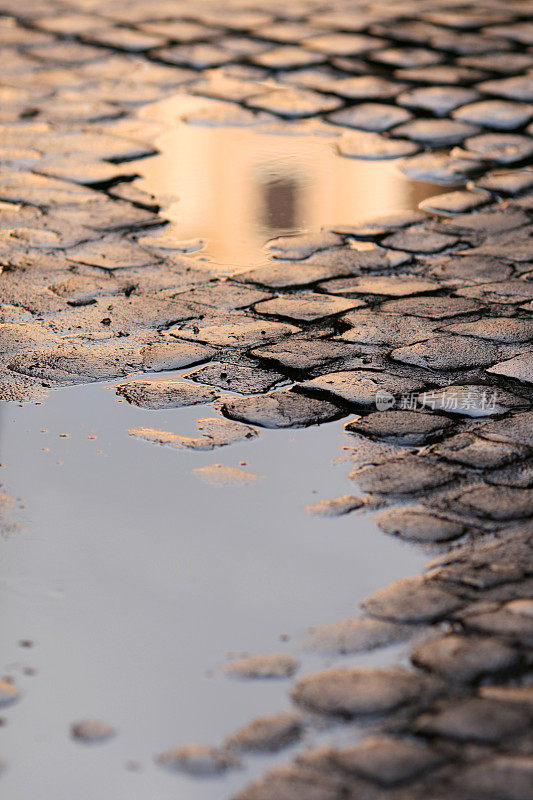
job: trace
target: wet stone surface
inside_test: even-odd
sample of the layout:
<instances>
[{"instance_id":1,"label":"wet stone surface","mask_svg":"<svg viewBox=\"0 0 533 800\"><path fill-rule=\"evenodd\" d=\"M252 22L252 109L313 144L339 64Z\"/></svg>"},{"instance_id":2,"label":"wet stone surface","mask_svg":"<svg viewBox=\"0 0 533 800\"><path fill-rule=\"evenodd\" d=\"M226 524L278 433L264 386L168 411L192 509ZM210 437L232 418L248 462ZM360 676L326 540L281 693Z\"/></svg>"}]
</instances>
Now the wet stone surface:
<instances>
[{"instance_id":1,"label":"wet stone surface","mask_svg":"<svg viewBox=\"0 0 533 800\"><path fill-rule=\"evenodd\" d=\"M186 436L171 432L142 427L129 429L129 435L154 443L179 448L184 448L199 451L207 451L251 438L257 435L257 431L253 428L234 421L222 419L218 417L202 418L197 420L198 436Z\"/></svg>"},{"instance_id":2,"label":"wet stone surface","mask_svg":"<svg viewBox=\"0 0 533 800\"><path fill-rule=\"evenodd\" d=\"M104 742L113 736L115 732L114 728L101 720L89 719L74 723L71 727L71 735L73 739L83 742L88 743Z\"/></svg>"},{"instance_id":3,"label":"wet stone surface","mask_svg":"<svg viewBox=\"0 0 533 800\"><path fill-rule=\"evenodd\" d=\"M340 2L328 9L314 0L285 5L164 3L158 9L135 2L4 2L0 5L3 75L0 87L0 400L42 402L47 390L112 379L118 396L146 413L146 424L127 430L132 439L182 450L210 451L268 434L257 428L299 428L327 423L345 438L344 462L356 492L320 499L307 510L334 528L339 516L372 512L383 533L438 550L425 573L396 581L366 597L359 616L318 625L303 636L302 648L340 658L411 640L404 665L368 666L343 662L294 677L301 663L294 651L237 657L222 664L222 673L233 678L286 681L294 709L254 717L217 745L170 743L154 759L159 766L196 778L223 776L251 753L265 753L264 774L234 795L239 800L455 799L530 800L532 778L531 699L533 493L532 346L533 105L530 8L524 2L465 4L420 0L415 4ZM389 209L383 184L381 219L320 219L301 226L284 208L301 202L293 174L264 185L264 207L253 212L270 220L260 253L239 261L213 259L208 234L185 236L167 208L179 198L153 195L140 177L170 128L190 130L260 131L264 139L320 136L344 167L361 162L393 166L408 189ZM241 467L210 463L193 471L211 486L250 486L262 478ZM191 431L158 422L165 409L215 404ZM106 722L90 717L71 724L76 742L106 742L115 732ZM0 705L15 716L26 700L16 681L0 679ZM341 720L349 738L308 749L307 739ZM202 222L221 215L228 230L234 223L223 215L230 193L218 187L215 210L202 206ZM183 105L178 119L165 116L164 101L174 95ZM279 767L273 755L290 745L292 761ZM214 170L204 150L195 176ZM185 369L185 375L154 377L153 373ZM380 182L355 187L370 196ZM342 199L346 180L333 191ZM358 724L372 721L371 735Z\"/></svg>"},{"instance_id":4,"label":"wet stone surface","mask_svg":"<svg viewBox=\"0 0 533 800\"><path fill-rule=\"evenodd\" d=\"M376 518L379 527L389 534L396 535L406 539L422 542L438 542L452 540L458 538L467 532L466 526L458 521L433 514L422 507L418 509L393 509L379 513Z\"/></svg>"},{"instance_id":5,"label":"wet stone surface","mask_svg":"<svg viewBox=\"0 0 533 800\"><path fill-rule=\"evenodd\" d=\"M435 437L439 437L448 429L452 427L451 421L444 417L422 413L415 411L392 410L382 412L378 411L372 412L365 417L347 424L346 430L350 432L362 433L373 438L405 445L421 445ZM406 462L406 472L409 472L409 467L415 468L415 464L419 464L421 469L425 470L426 466L423 459L414 459L413 463ZM427 468L431 470L430 464Z\"/></svg>"},{"instance_id":6,"label":"wet stone surface","mask_svg":"<svg viewBox=\"0 0 533 800\"><path fill-rule=\"evenodd\" d=\"M289 655L273 653L269 654L256 656L250 656L234 660L223 666L223 672L231 677L248 679L271 678L283 678L292 676L296 671L299 665L297 659Z\"/></svg>"},{"instance_id":7,"label":"wet stone surface","mask_svg":"<svg viewBox=\"0 0 533 800\"><path fill-rule=\"evenodd\" d=\"M410 638L414 630L408 626L377 619L362 617L362 618L342 620L309 629L308 633L303 638L303 646L314 652L333 654L346 654L364 652L379 648L385 645Z\"/></svg>"},{"instance_id":8,"label":"wet stone surface","mask_svg":"<svg viewBox=\"0 0 533 800\"><path fill-rule=\"evenodd\" d=\"M222 405L222 412L231 419L235 419L268 428L301 427L318 424L340 416L339 409L331 403L310 398L292 391L284 391L269 394L262 397L238 398L226 401Z\"/></svg>"},{"instance_id":9,"label":"wet stone surface","mask_svg":"<svg viewBox=\"0 0 533 800\"><path fill-rule=\"evenodd\" d=\"M242 752L275 752L298 740L303 733L300 715L293 712L283 712L276 715L272 715L256 718L230 736L226 741L226 746L233 751Z\"/></svg>"},{"instance_id":10,"label":"wet stone surface","mask_svg":"<svg viewBox=\"0 0 533 800\"><path fill-rule=\"evenodd\" d=\"M415 741L408 741L391 737L376 736L369 737L360 745L342 749L334 754L333 759L340 767L350 773L354 773L370 780L386 788L404 784L415 778L422 773L426 773L440 764L445 760L444 756L426 745Z\"/></svg>"},{"instance_id":11,"label":"wet stone surface","mask_svg":"<svg viewBox=\"0 0 533 800\"><path fill-rule=\"evenodd\" d=\"M207 388L192 385L186 381L166 380L139 380L118 385L116 390L117 394L125 397L127 401L143 408L152 409L159 409L176 407L208 402L216 397L215 392Z\"/></svg>"},{"instance_id":12,"label":"wet stone surface","mask_svg":"<svg viewBox=\"0 0 533 800\"><path fill-rule=\"evenodd\" d=\"M430 640L413 651L410 658L416 665L424 669L438 674L450 681L464 682L468 683L476 681L483 676L511 671L518 665L520 657L516 650L504 643L486 638L465 637L454 635L448 635L434 640Z\"/></svg>"},{"instance_id":13,"label":"wet stone surface","mask_svg":"<svg viewBox=\"0 0 533 800\"><path fill-rule=\"evenodd\" d=\"M205 777L218 775L230 768L236 766L236 760L223 750L198 744L191 744L175 748L156 755L155 762L163 767L199 777Z\"/></svg>"},{"instance_id":14,"label":"wet stone surface","mask_svg":"<svg viewBox=\"0 0 533 800\"><path fill-rule=\"evenodd\" d=\"M322 713L348 717L386 714L403 706L423 701L423 695L425 691L430 695L435 692L437 685L403 669L395 667L386 669L368 669L360 668L327 670L323 672L309 675L296 681L292 693L292 698L298 706Z\"/></svg>"}]
</instances>

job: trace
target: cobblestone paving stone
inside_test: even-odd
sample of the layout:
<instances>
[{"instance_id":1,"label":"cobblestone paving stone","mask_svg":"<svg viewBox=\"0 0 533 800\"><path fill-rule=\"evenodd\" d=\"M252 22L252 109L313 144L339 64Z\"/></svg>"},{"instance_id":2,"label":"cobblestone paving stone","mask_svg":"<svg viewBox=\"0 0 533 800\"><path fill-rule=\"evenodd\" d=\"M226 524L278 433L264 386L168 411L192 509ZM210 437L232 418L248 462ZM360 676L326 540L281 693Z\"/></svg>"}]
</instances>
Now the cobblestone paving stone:
<instances>
[{"instance_id":1,"label":"cobblestone paving stone","mask_svg":"<svg viewBox=\"0 0 533 800\"><path fill-rule=\"evenodd\" d=\"M533 689L531 684L533 527L532 302L533 115L532 4L527 0L369 2L348 0L260 4L236 0L224 7L167 0L151 8L134 0L0 0L1 103L0 116L0 342L0 399L22 401L41 397L46 388L120 377L117 392L143 407L155 408L209 401L228 389L219 407L226 419L202 418L196 439L151 428L131 429L130 435L169 446L210 449L261 434L255 427L296 427L356 415L345 424L350 473L361 494L320 501L309 511L328 516L375 509L377 523L387 534L443 548L424 574L395 582L363 601L361 617L314 629L303 644L316 652L351 653L414 637L409 665L377 668L340 667L297 678L290 695L299 711L255 719L216 748L190 744L159 754L158 764L194 775L217 775L238 765L234 752L276 751L299 740L302 730L341 718L371 725L370 735L347 747L322 746L299 751L290 763L273 769L239 794L239 800L451 799L530 800L533 796ZM408 177L451 187L449 192L421 203L422 214L401 214L369 224L272 241L266 265L219 278L195 254L196 242L170 248L157 200L136 186L135 159L153 153L160 126L136 115L139 107L177 93L223 100L223 110L189 116L194 123L289 126L292 119L312 120L338 138L338 153L349 158L406 157L401 168ZM226 673L257 678L294 674L298 658L271 654L229 663ZM97 719L77 722L71 735L91 740L112 735L112 728ZM126 380L133 373L201 366L178 380ZM0 680L0 706L20 700L16 686ZM217 464L213 483L232 479ZM380 390L387 405L376 411L373 398Z\"/></svg>"}]
</instances>

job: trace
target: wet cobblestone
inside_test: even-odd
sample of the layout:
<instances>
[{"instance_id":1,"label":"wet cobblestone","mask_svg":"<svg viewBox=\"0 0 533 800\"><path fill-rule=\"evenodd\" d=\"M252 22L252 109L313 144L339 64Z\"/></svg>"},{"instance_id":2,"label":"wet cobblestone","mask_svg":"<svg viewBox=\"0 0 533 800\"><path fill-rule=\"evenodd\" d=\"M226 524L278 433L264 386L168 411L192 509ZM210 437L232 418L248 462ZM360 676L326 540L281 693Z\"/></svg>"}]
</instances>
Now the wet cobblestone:
<instances>
[{"instance_id":1,"label":"wet cobblestone","mask_svg":"<svg viewBox=\"0 0 533 800\"><path fill-rule=\"evenodd\" d=\"M342 0L328 8L317 0L259 8L244 1L222 10L209 2L195 8L178 0L152 8L137 2L0 2L0 49L3 65L0 120L0 342L0 399L38 399L49 387L120 378L117 391L132 402L150 409L213 401L223 391L221 418L202 418L194 438L149 427L128 432L152 443L206 450L261 435L252 425L279 428L311 425L355 415L345 426L351 476L364 494L319 502L310 511L327 517L375 508L377 524L388 534L447 549L429 564L427 573L393 583L364 600L360 617L317 628L307 637L310 649L351 654L417 636L407 667L329 669L296 679L290 694L297 707L325 718L377 718L377 730L356 745L301 751L288 766L274 769L239 795L240 800L345 800L349 798L530 800L533 769L531 731L532 430L532 172L533 69L530 2L485 0L475 6L448 2L365 3ZM172 245L158 199L142 191L135 160L153 154L161 126L138 113L140 106L177 94L222 100L221 111L191 112L187 123L284 128L307 121L329 133L343 158L376 160L401 157L405 176L451 188L420 203L421 212L270 242L262 265L234 270L223 276L201 254L202 241ZM291 713L252 721L217 748L191 745L163 752L157 763L194 775L215 775L237 765L231 751L278 750L301 737L301 716ZM247 677L292 676L298 659L274 654L229 662L224 671ZM178 380L128 379L132 374L199 366ZM464 411L430 405L454 390L468 403ZM19 699L16 686L0 681L0 705ZM494 392L497 404L490 414L480 407L479 392ZM232 479L219 464L203 478L219 484ZM393 398L388 411L373 408L378 390ZM113 731L103 723L84 721L90 731ZM241 470L243 482L258 477Z\"/></svg>"}]
</instances>

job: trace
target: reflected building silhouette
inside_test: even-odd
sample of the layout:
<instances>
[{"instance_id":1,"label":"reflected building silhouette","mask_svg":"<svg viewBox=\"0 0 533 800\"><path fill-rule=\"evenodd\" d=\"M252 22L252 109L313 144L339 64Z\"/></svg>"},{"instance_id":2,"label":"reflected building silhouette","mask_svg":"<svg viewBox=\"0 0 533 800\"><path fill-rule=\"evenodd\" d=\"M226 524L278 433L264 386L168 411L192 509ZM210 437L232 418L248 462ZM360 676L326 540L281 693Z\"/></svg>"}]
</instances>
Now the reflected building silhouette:
<instances>
[{"instance_id":1,"label":"reflected building silhouette","mask_svg":"<svg viewBox=\"0 0 533 800\"><path fill-rule=\"evenodd\" d=\"M301 189L296 178L284 177L278 177L265 183L258 189L262 197L263 208L261 216L261 223L263 227L274 235L299 228L299 205Z\"/></svg>"}]
</instances>

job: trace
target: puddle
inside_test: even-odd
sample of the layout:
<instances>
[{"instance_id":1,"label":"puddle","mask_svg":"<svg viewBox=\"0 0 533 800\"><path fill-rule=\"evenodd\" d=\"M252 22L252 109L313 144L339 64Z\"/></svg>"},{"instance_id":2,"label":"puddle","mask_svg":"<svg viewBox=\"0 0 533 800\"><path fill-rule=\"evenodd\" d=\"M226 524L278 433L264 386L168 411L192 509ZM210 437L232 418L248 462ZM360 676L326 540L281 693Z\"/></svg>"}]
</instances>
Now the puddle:
<instances>
[{"instance_id":1,"label":"puddle","mask_svg":"<svg viewBox=\"0 0 533 800\"><path fill-rule=\"evenodd\" d=\"M288 681L238 682L217 671L228 651L300 653L296 643L308 627L358 615L358 601L394 579L419 572L428 556L380 532L368 514L328 520L307 515L304 506L357 490L347 479L348 463L333 464L346 440L341 421L303 430L263 430L257 438L211 453L172 450L130 437L127 429L146 426L196 436L195 420L213 412L203 407L153 412L120 402L104 383L52 391L43 404L4 404L0 410L1 489L24 500L15 515L24 528L4 539L0 579L3 651L1 673L13 676L25 696L3 714L6 724L0 727L0 757L9 765L1 780L11 800L42 795L111 796L116 800L145 797L215 800L230 796L274 761L260 757L247 759L243 769L217 781L197 781L167 772L153 763L153 755L192 740L215 745L254 716L288 708ZM341 158L334 149L337 132L303 133L307 124L292 126L290 132L192 125L177 120L156 143L162 154L138 162L144 188L162 199L177 242L199 238L207 243L199 255L216 263L220 273L266 261L265 242L278 235L336 225L349 225L397 210L416 209L421 200L443 189L406 180L394 162L372 162ZM88 747L69 739L71 723L95 716L116 727L119 734L105 745ZM401 645L346 659L303 656L301 674L331 664L389 664L403 654ZM176 98L151 108L147 115L170 122L186 111L207 106L205 100ZM239 470L260 478L217 486L205 479L221 461L233 474ZM23 638L37 643L30 650L17 645Z\"/></svg>"},{"instance_id":2,"label":"puddle","mask_svg":"<svg viewBox=\"0 0 533 800\"><path fill-rule=\"evenodd\" d=\"M312 122L265 125L258 129L187 123L181 119L212 108L214 118L222 103L179 95L151 107L145 114L170 128L155 142L159 155L139 161L136 165L142 176L140 187L166 203L162 215L175 224L176 242L200 238L206 242L201 255L221 264L241 266L254 265L265 261L265 242L279 235L318 230L333 225L351 225L397 211L416 210L422 200L445 191L442 186L409 180L400 172L397 161L369 161L343 157L337 154L335 142L342 130L334 126Z\"/></svg>"},{"instance_id":3,"label":"puddle","mask_svg":"<svg viewBox=\"0 0 533 800\"><path fill-rule=\"evenodd\" d=\"M265 758L249 758L244 769L217 781L196 780L169 773L151 762L154 754L190 740L214 744L254 716L288 708L287 681L239 682L215 671L227 651L297 652L296 641L308 626L356 615L358 600L396 578L418 572L428 556L381 533L368 515L327 520L306 515L305 504L355 490L346 477L348 464L332 465L346 439L341 422L292 432L263 430L258 438L211 453L177 451L129 438L127 428L149 424L191 435L196 419L212 412L204 407L152 412L117 402L113 391L99 384L53 391L43 405L3 404L0 413L1 482L12 496L23 495L25 508L15 514L25 527L3 541L0 580L3 644L1 673L13 676L25 695L15 706L1 710L7 724L0 726L0 755L8 766L1 779L7 796L13 799L43 795L126 798L151 796L160 799L221 800L267 767ZM264 476L256 485L214 487L195 477L193 470L219 461L234 468L244 461L249 471ZM107 744L88 746L70 741L69 724L84 717L99 717L118 728L118 735ZM339 663L390 663L402 649L397 647L355 657ZM324 667L325 657L304 658L302 672ZM22 638L36 641L32 649L17 646ZM129 771L125 764L138 760L141 770ZM36 676L22 674L27 666L37 668Z\"/></svg>"}]
</instances>

